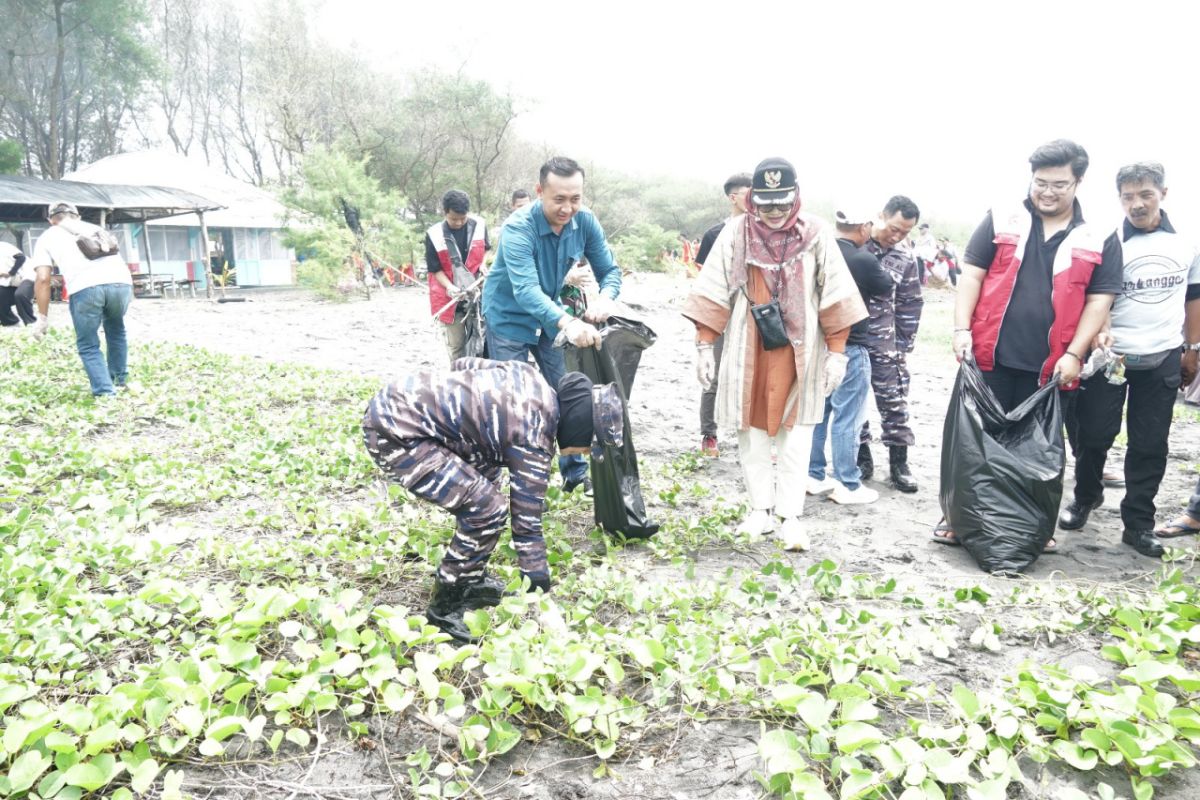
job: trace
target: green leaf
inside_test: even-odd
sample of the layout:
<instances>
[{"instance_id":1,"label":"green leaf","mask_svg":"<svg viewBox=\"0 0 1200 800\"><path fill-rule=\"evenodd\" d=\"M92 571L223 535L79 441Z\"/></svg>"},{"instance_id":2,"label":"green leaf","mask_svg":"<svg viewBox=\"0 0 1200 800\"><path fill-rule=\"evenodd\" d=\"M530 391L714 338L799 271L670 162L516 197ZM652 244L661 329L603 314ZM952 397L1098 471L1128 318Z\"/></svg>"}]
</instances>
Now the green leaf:
<instances>
[{"instance_id":1,"label":"green leaf","mask_svg":"<svg viewBox=\"0 0 1200 800\"><path fill-rule=\"evenodd\" d=\"M1154 786L1148 781L1140 780L1136 777L1131 777L1131 784L1134 796L1134 800L1151 800L1154 795Z\"/></svg>"},{"instance_id":2,"label":"green leaf","mask_svg":"<svg viewBox=\"0 0 1200 800\"><path fill-rule=\"evenodd\" d=\"M242 730L246 722L245 718L237 716L226 716L215 720L208 728L205 734L207 738L219 742Z\"/></svg>"},{"instance_id":3,"label":"green leaf","mask_svg":"<svg viewBox=\"0 0 1200 800\"><path fill-rule=\"evenodd\" d=\"M182 770L169 770L164 779L164 783L161 800L183 800L181 789L184 774Z\"/></svg>"},{"instance_id":4,"label":"green leaf","mask_svg":"<svg viewBox=\"0 0 1200 800\"><path fill-rule=\"evenodd\" d=\"M850 753L865 746L877 743L883 740L884 736L880 730L874 726L863 722L851 722L839 727L835 734L835 744L842 753Z\"/></svg>"},{"instance_id":5,"label":"green leaf","mask_svg":"<svg viewBox=\"0 0 1200 800\"><path fill-rule=\"evenodd\" d=\"M968 800L1005 800L1008 796L1007 788L1011 781L1005 776L979 782L974 786L968 787L967 792Z\"/></svg>"},{"instance_id":6,"label":"green leaf","mask_svg":"<svg viewBox=\"0 0 1200 800\"><path fill-rule=\"evenodd\" d=\"M30 788L33 784L52 763L51 758L36 751L27 751L17 758L10 766L8 770L9 792L13 794L23 792Z\"/></svg>"},{"instance_id":7,"label":"green leaf","mask_svg":"<svg viewBox=\"0 0 1200 800\"><path fill-rule=\"evenodd\" d=\"M979 718L980 706L978 698L971 690L962 684L955 684L952 690L952 697L956 706L968 721L974 721Z\"/></svg>"},{"instance_id":8,"label":"green leaf","mask_svg":"<svg viewBox=\"0 0 1200 800\"><path fill-rule=\"evenodd\" d=\"M1121 677L1139 684L1150 685L1156 684L1161 680L1170 676L1176 671L1173 666L1156 661L1144 661L1121 672Z\"/></svg>"},{"instance_id":9,"label":"green leaf","mask_svg":"<svg viewBox=\"0 0 1200 800\"><path fill-rule=\"evenodd\" d=\"M76 786L88 791L94 791L109 783L109 774L91 763L78 763L66 771L65 778L66 785Z\"/></svg>"},{"instance_id":10,"label":"green leaf","mask_svg":"<svg viewBox=\"0 0 1200 800\"><path fill-rule=\"evenodd\" d=\"M626 646L630 653L638 664L645 668L652 668L657 663L662 662L665 657L665 649L660 641L648 638L635 638L626 642Z\"/></svg>"},{"instance_id":11,"label":"green leaf","mask_svg":"<svg viewBox=\"0 0 1200 800\"><path fill-rule=\"evenodd\" d=\"M1003 716L998 719L995 724L995 731L996 735L1004 739L1011 739L1019 732L1019 722L1014 716Z\"/></svg>"},{"instance_id":12,"label":"green leaf","mask_svg":"<svg viewBox=\"0 0 1200 800\"><path fill-rule=\"evenodd\" d=\"M772 775L802 771L807 768L807 763L799 751L800 744L798 738L790 731L776 729L765 732L759 743L760 756L765 763L768 775Z\"/></svg>"},{"instance_id":13,"label":"green leaf","mask_svg":"<svg viewBox=\"0 0 1200 800\"><path fill-rule=\"evenodd\" d=\"M130 771L130 783L132 790L138 794L145 794L149 789L158 775L160 767L154 759L148 757Z\"/></svg>"},{"instance_id":14,"label":"green leaf","mask_svg":"<svg viewBox=\"0 0 1200 800\"><path fill-rule=\"evenodd\" d=\"M305 730L298 728L289 728L285 735L286 739L304 750L309 746L311 739L310 734Z\"/></svg>"},{"instance_id":15,"label":"green leaf","mask_svg":"<svg viewBox=\"0 0 1200 800\"><path fill-rule=\"evenodd\" d=\"M1098 754L1093 750L1085 750L1076 742L1059 739L1051 745L1055 753L1073 767L1080 770L1087 771L1095 768L1098 762Z\"/></svg>"}]
</instances>

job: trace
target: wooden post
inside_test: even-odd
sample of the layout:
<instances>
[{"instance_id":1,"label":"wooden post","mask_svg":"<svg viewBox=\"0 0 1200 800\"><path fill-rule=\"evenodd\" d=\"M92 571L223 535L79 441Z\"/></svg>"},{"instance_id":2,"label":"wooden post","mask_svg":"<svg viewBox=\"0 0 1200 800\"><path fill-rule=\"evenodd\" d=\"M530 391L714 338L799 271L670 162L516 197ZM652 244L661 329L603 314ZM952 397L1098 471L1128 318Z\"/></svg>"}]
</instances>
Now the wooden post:
<instances>
[{"instance_id":1,"label":"wooden post","mask_svg":"<svg viewBox=\"0 0 1200 800\"><path fill-rule=\"evenodd\" d=\"M206 278L206 299L212 299L212 288L214 280L211 268L210 246L210 242L203 211L198 211L197 214L200 224L204 271Z\"/></svg>"}]
</instances>

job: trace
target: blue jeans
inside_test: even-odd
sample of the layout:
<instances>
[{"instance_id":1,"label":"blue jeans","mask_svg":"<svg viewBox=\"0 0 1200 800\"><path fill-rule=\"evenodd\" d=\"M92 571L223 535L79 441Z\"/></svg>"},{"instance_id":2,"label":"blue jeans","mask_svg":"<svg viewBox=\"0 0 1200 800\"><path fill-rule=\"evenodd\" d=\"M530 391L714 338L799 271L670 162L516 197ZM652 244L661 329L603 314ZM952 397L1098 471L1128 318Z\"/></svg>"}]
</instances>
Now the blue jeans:
<instances>
[{"instance_id":1,"label":"blue jeans","mask_svg":"<svg viewBox=\"0 0 1200 800\"><path fill-rule=\"evenodd\" d=\"M126 381L128 352L124 316L132 298L132 288L129 284L114 283L94 286L70 293L69 306L76 334L77 350L89 379L93 395L110 395L115 393L114 385L123 386ZM107 359L100 349L99 331L102 325L105 335Z\"/></svg>"},{"instance_id":2,"label":"blue jeans","mask_svg":"<svg viewBox=\"0 0 1200 800\"><path fill-rule=\"evenodd\" d=\"M529 355L532 355L546 381L556 390L558 383L566 372L565 359L562 349L554 347L552 338L543 331L537 344L533 345L499 336L489 328L486 333L488 357L500 361L527 361ZM565 482L580 483L588 473L588 464L582 455L559 456L559 468Z\"/></svg>"},{"instance_id":3,"label":"blue jeans","mask_svg":"<svg viewBox=\"0 0 1200 800\"><path fill-rule=\"evenodd\" d=\"M817 480L824 480L826 476L825 442L828 430L832 427L831 446L834 477L851 491L861 486L861 473L857 464L859 431L865 419L867 395L870 387L871 365L867 349L859 345L847 345L845 352L849 360L843 381L826 400L823 421L814 428L808 475Z\"/></svg>"}]
</instances>

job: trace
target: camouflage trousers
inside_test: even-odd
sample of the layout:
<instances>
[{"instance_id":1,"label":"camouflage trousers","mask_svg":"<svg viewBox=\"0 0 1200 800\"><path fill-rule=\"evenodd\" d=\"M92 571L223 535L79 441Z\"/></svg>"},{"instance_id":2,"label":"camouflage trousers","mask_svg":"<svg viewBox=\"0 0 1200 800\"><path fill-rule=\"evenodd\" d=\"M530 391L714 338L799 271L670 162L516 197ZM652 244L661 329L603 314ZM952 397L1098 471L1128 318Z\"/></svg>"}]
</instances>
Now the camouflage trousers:
<instances>
[{"instance_id":1,"label":"camouflage trousers","mask_svg":"<svg viewBox=\"0 0 1200 800\"><path fill-rule=\"evenodd\" d=\"M446 583L473 582L483 577L487 563L508 521L508 503L500 488L501 467L494 465L469 463L437 441L427 439L415 440L396 440L377 430L366 426L364 433L367 450L385 473L416 496L440 506L456 517L456 531L437 570L439 578ZM544 538L539 534L514 534L513 539L521 572L532 579L549 579Z\"/></svg>"},{"instance_id":2,"label":"camouflage trousers","mask_svg":"<svg viewBox=\"0 0 1200 800\"><path fill-rule=\"evenodd\" d=\"M870 350L871 380L877 408L880 415L882 431L881 442L887 446L914 446L915 438L909 423L908 398L910 383L910 375L907 368L905 354L891 355ZM868 420L863 426L860 435L860 443L871 442L870 424Z\"/></svg>"}]
</instances>

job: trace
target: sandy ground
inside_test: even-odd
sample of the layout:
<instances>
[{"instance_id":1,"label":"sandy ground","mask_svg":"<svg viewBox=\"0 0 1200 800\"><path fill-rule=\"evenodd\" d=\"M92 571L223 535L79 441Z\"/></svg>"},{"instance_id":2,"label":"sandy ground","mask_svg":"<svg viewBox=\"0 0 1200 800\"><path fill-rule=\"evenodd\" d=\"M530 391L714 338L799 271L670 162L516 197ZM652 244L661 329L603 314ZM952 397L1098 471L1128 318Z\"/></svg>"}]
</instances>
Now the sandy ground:
<instances>
[{"instance_id":1,"label":"sandy ground","mask_svg":"<svg viewBox=\"0 0 1200 800\"><path fill-rule=\"evenodd\" d=\"M351 371L381 379L415 368L446 366L445 351L429 318L428 300L422 288L379 291L372 299L340 303L317 301L300 291L243 291L247 302L220 304L198 299L137 300L127 318L132 343L157 340L197 345L229 353ZM970 585L1004 586L1006 580L983 575L965 551L931 543L928 533L940 516L937 498L941 430L956 368L948 347L953 295L947 290L929 291L919 344L910 361L912 373L911 413L918 444L910 451L910 464L922 488L908 496L874 480L882 498L874 505L849 508L811 497L806 511L813 549L791 557L801 566L829 557L845 572L895 576L902 584L939 589ZM547 798L622 797L758 798L761 790L753 778L758 724L728 724L691 729L673 745L674 758L649 773L629 767L620 780L592 780L594 761L558 744L518 748L506 757L507 767L529 777L508 784L494 796ZM658 343L644 354L630 406L651 517L670 512L658 505L656 477L664 466L699 446L699 390L694 376L691 326L677 312L688 289L687 280L658 274L627 277L623 297L634 315L658 332ZM1141 579L1160 565L1120 544L1119 492L1111 492L1084 530L1059 535L1060 554L1041 558L1025 577L1034 581L1081 580L1113 585ZM1185 504L1195 481L1195 464L1200 458L1200 413L1180 405L1177 409L1170 461L1159 499L1161 521ZM1042 661L1094 657L1095 646L1059 652L1030 641L1028 649L1013 643L998 662L963 652L957 661L931 667L948 680L978 679L1034 656ZM725 435L720 459L705 459L693 478L712 491L705 500L686 500L675 514L699 510L721 497L738 503L744 498L733 436ZM1200 796L1194 777L1180 775L1161 784L1157 797L1180 798ZM374 771L359 755L349 754L323 779L341 785L346 776ZM746 555L723 551L697 553L697 570L722 571ZM632 548L627 557L644 560L648 575L671 569ZM876 443L877 474L886 475L886 450ZM56 326L70 323L60 306L51 317ZM1118 465L1122 453L1117 447L1109 462Z\"/></svg>"},{"instance_id":2,"label":"sandy ground","mask_svg":"<svg viewBox=\"0 0 1200 800\"><path fill-rule=\"evenodd\" d=\"M278 361L289 361L377 376L382 382L394 374L417 368L444 368L447 358L435 328L428 320L429 304L422 288L377 292L372 299L338 303L312 300L303 292L246 291L247 302L222 304L190 299L138 300L128 316L131 341L163 340ZM918 346L910 358L912 424L918 441L908 458L922 489L914 495L899 494L879 479L870 483L882 493L879 503L863 507L841 507L827 500L810 498L808 509L815 557L835 557L847 570L918 573L924 577L980 574L963 549L935 546L927 535L940 516L937 497L941 432L956 366L948 351L953 294L943 290L929 291ZM691 326L677 312L688 289L687 280L660 275L635 275L627 278L622 298L632 306L631 313L658 332L658 343L644 353L630 405L638 454L649 467L667 462L699 445L699 391L694 376ZM1083 531L1059 535L1060 555L1042 558L1027 573L1032 578L1046 578L1059 569L1072 577L1121 582L1157 566L1120 543L1119 491L1110 491ZM1185 504L1196 481L1195 463L1200 460L1200 412L1178 405L1166 478L1158 494L1161 522ZM729 499L740 496L741 486L734 436L722 436L722 457L706 466L700 477ZM877 478L886 478L886 448L876 443ZM1124 452L1116 446L1109 463L1118 467Z\"/></svg>"}]
</instances>

